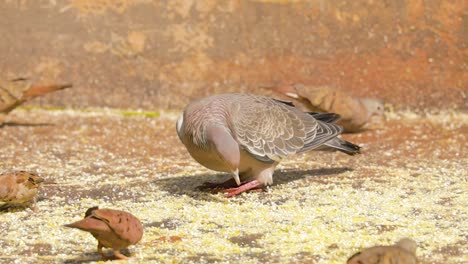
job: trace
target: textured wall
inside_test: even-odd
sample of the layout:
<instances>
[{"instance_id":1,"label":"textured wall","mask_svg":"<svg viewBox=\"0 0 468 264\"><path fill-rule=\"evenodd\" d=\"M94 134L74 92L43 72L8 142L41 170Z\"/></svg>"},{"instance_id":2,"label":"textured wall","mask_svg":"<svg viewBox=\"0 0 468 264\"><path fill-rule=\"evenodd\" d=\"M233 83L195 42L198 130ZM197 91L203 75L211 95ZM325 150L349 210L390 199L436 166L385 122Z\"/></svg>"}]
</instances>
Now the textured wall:
<instances>
[{"instance_id":1,"label":"textured wall","mask_svg":"<svg viewBox=\"0 0 468 264\"><path fill-rule=\"evenodd\" d=\"M306 84L333 85L347 89L358 95L368 95L382 98L398 107L409 107L417 109L455 107L467 109L468 44L468 14L466 1L408 0L383 1L369 0L254 1L176 0L160 1L138 0L43 0L39 1L13 0L0 0L0 69L3 76L29 75L44 81L72 81L76 88L48 96L38 102L77 106L106 106L126 108L180 108L192 98L224 91L243 91L266 92L256 87L267 84L300 82Z\"/></svg>"}]
</instances>

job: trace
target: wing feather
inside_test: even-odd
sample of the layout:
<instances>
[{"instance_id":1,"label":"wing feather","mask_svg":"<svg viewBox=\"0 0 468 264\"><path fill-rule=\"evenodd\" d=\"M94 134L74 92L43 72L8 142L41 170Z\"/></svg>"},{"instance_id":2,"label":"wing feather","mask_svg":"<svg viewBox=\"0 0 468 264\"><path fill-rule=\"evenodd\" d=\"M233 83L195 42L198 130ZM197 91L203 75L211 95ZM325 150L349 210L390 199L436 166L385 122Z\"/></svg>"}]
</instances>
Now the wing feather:
<instances>
[{"instance_id":1,"label":"wing feather","mask_svg":"<svg viewBox=\"0 0 468 264\"><path fill-rule=\"evenodd\" d=\"M232 101L231 103L235 105L230 108L235 110L231 115L233 124L232 128L235 136L241 147L260 160L267 162L271 162L278 161L303 149L306 143L310 144L315 136L315 131L317 127L317 121L310 115L288 104L283 103L267 97L243 94L239 94L241 100Z\"/></svg>"},{"instance_id":2,"label":"wing feather","mask_svg":"<svg viewBox=\"0 0 468 264\"><path fill-rule=\"evenodd\" d=\"M330 140L341 134L343 129L339 126L335 124L331 123L326 123L321 121L317 121L318 125L316 131L315 130L315 135L312 140L308 141L298 153L304 152L318 147Z\"/></svg>"}]
</instances>

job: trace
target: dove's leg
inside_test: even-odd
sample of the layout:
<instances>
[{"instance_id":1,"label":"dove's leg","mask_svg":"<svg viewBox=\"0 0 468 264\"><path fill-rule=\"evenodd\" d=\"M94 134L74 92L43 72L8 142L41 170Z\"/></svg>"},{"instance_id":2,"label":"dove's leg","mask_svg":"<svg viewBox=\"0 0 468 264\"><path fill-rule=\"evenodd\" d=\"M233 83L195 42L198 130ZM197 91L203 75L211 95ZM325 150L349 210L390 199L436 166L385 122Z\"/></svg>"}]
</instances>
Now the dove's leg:
<instances>
[{"instance_id":1,"label":"dove's leg","mask_svg":"<svg viewBox=\"0 0 468 264\"><path fill-rule=\"evenodd\" d=\"M125 260L129 258L128 257L124 255L118 250L114 250L114 254L117 259L121 259Z\"/></svg>"},{"instance_id":2,"label":"dove's leg","mask_svg":"<svg viewBox=\"0 0 468 264\"><path fill-rule=\"evenodd\" d=\"M97 250L98 252L101 256L103 260L107 260L107 256L103 253L102 247L103 249L103 243L102 245L99 241L98 243Z\"/></svg>"},{"instance_id":3,"label":"dove's leg","mask_svg":"<svg viewBox=\"0 0 468 264\"><path fill-rule=\"evenodd\" d=\"M273 173L275 168L278 163L277 162L273 164L269 164L266 166L256 166L255 169L250 169L242 173L242 178L251 179L253 178L254 180L247 182L237 187L225 189L220 191L221 192L227 193L226 197L232 197L247 191L262 191L262 189L257 189L259 188L273 183L273 177L272 179Z\"/></svg>"},{"instance_id":4,"label":"dove's leg","mask_svg":"<svg viewBox=\"0 0 468 264\"><path fill-rule=\"evenodd\" d=\"M258 188L265 185L263 183L257 180L253 180L238 187L226 189L219 191L222 192L227 193L226 196L227 197L229 198L240 194L247 191Z\"/></svg>"},{"instance_id":5,"label":"dove's leg","mask_svg":"<svg viewBox=\"0 0 468 264\"><path fill-rule=\"evenodd\" d=\"M32 209L35 213L36 212L38 211L37 208L37 197L34 197L31 203Z\"/></svg>"}]
</instances>

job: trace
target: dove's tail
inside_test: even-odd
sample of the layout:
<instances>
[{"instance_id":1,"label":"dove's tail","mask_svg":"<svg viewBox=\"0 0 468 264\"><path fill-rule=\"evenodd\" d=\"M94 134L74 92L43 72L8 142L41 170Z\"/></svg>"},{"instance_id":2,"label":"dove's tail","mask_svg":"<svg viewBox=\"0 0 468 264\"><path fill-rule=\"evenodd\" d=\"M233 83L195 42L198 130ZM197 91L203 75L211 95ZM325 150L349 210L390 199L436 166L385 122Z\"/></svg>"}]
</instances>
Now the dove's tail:
<instances>
[{"instance_id":1,"label":"dove's tail","mask_svg":"<svg viewBox=\"0 0 468 264\"><path fill-rule=\"evenodd\" d=\"M360 147L352 143L336 137L326 142L321 146L315 149L318 150L338 150L345 153L349 155L354 155L360 153ZM321 113L309 112L315 119L327 123L332 123L338 120L341 117L337 114L333 113Z\"/></svg>"},{"instance_id":2,"label":"dove's tail","mask_svg":"<svg viewBox=\"0 0 468 264\"><path fill-rule=\"evenodd\" d=\"M361 147L352 143L336 137L324 143L320 148L323 149L329 148L333 149L338 150L347 154L350 155L360 154L360 149Z\"/></svg>"},{"instance_id":3,"label":"dove's tail","mask_svg":"<svg viewBox=\"0 0 468 264\"><path fill-rule=\"evenodd\" d=\"M59 90L61 90L72 87L72 84L63 84L57 85L53 84L55 85L35 85L31 86L28 90L24 92L24 99L31 99L45 94Z\"/></svg>"},{"instance_id":4,"label":"dove's tail","mask_svg":"<svg viewBox=\"0 0 468 264\"><path fill-rule=\"evenodd\" d=\"M312 115L315 119L326 123L332 123L340 119L340 115L339 114L324 112L308 112L308 114Z\"/></svg>"}]
</instances>

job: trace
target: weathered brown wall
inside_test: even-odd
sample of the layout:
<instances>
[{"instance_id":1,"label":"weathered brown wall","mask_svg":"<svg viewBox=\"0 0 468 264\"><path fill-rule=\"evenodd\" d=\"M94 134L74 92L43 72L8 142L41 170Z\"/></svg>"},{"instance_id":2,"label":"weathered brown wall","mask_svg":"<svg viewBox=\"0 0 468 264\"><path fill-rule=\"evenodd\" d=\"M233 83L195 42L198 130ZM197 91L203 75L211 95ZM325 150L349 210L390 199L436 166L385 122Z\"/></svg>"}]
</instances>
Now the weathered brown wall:
<instances>
[{"instance_id":1,"label":"weathered brown wall","mask_svg":"<svg viewBox=\"0 0 468 264\"><path fill-rule=\"evenodd\" d=\"M74 89L51 95L38 102L77 106L107 106L125 108L180 108L192 98L223 91L247 91L264 92L257 85L277 83L296 83L339 86L356 94L380 97L397 106L417 109L454 107L467 109L468 81L468 13L466 1L408 0L383 1L371 0L252 1L178 0L159 1L139 0L73 0L51 1L0 0L0 68L2 76L30 75L45 81L71 81L76 85Z\"/></svg>"}]
</instances>

